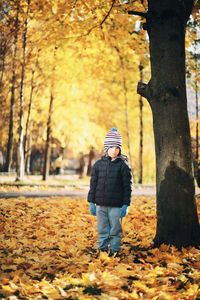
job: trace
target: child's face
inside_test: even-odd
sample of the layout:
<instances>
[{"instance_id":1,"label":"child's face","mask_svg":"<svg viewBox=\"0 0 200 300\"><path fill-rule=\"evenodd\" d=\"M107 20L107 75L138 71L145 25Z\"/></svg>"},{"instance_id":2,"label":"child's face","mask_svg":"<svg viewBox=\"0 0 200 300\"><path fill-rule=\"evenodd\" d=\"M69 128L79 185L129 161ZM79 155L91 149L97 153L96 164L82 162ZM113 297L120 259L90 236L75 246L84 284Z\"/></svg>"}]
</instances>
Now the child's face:
<instances>
[{"instance_id":1,"label":"child's face","mask_svg":"<svg viewBox=\"0 0 200 300\"><path fill-rule=\"evenodd\" d=\"M116 158L118 155L120 151L120 149L118 147L114 146L115 147L110 147L108 150L108 156L112 158Z\"/></svg>"}]
</instances>

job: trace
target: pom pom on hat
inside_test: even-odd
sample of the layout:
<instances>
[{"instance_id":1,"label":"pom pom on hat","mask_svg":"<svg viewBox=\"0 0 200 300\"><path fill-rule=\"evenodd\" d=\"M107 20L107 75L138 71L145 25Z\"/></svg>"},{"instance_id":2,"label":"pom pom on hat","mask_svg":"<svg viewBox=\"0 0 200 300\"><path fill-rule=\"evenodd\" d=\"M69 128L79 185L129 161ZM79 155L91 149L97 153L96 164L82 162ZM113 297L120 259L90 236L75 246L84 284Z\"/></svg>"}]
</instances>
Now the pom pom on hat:
<instances>
[{"instance_id":1,"label":"pom pom on hat","mask_svg":"<svg viewBox=\"0 0 200 300\"><path fill-rule=\"evenodd\" d=\"M105 138L104 143L104 153L106 153L110 147L114 147L115 146L119 148L121 151L122 145L122 138L118 130L118 129L113 127L108 133Z\"/></svg>"},{"instance_id":2,"label":"pom pom on hat","mask_svg":"<svg viewBox=\"0 0 200 300\"><path fill-rule=\"evenodd\" d=\"M113 128L112 127L110 131L114 131L112 132L117 131L118 131L118 129L114 127Z\"/></svg>"}]
</instances>

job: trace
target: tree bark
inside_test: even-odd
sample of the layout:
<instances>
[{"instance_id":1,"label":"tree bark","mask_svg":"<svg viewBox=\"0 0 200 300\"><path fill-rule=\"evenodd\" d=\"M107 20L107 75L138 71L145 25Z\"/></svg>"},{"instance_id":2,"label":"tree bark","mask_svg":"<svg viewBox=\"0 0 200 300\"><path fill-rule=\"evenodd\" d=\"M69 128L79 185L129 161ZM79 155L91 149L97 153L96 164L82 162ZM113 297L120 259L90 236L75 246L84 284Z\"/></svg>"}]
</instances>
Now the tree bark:
<instances>
[{"instance_id":1,"label":"tree bark","mask_svg":"<svg viewBox=\"0 0 200 300\"><path fill-rule=\"evenodd\" d=\"M28 131L29 127L30 119L32 104L33 95L34 87L34 76L35 70L32 70L31 85L30 97L29 98L28 113L26 123L25 131L24 142L24 152L25 160L26 162L30 154L30 137L28 137ZM26 172L29 172L27 168L26 168ZM28 166L27 162L25 165ZM28 141L29 139L29 143Z\"/></svg>"},{"instance_id":2,"label":"tree bark","mask_svg":"<svg viewBox=\"0 0 200 300\"><path fill-rule=\"evenodd\" d=\"M140 112L139 115L140 126L139 133L140 137L139 148L139 170L138 183L141 184L143 183L143 100L141 95L140 94L139 101L139 108ZM139 68L140 76L140 80L142 83L143 79L143 66L140 62Z\"/></svg>"},{"instance_id":3,"label":"tree bark","mask_svg":"<svg viewBox=\"0 0 200 300\"><path fill-rule=\"evenodd\" d=\"M195 77L195 92L196 108L196 149L195 158L198 164L199 156L199 107L198 90L198 78L197 80L198 74L198 60L196 56L195 57L195 74L196 72Z\"/></svg>"},{"instance_id":4,"label":"tree bark","mask_svg":"<svg viewBox=\"0 0 200 300\"><path fill-rule=\"evenodd\" d=\"M200 228L198 220L197 209L194 197L195 192L192 165L192 160L191 141L187 107L185 76L185 25L191 11L189 11L192 7L188 1L175 1L167 0L163 2L159 2L155 0L149 0L149 7L147 21L147 26L150 42L150 53L152 77L148 85L140 83L138 87L138 92L149 100L153 115L153 122L155 142L156 160L157 217L157 227L154 242L156 246L163 243L174 245L178 247L193 245L199 245L200 241Z\"/></svg>"},{"instance_id":5,"label":"tree bark","mask_svg":"<svg viewBox=\"0 0 200 300\"><path fill-rule=\"evenodd\" d=\"M24 160L25 162L24 155L24 105L24 84L25 74L26 54L27 33L28 25L28 17L30 6L30 0L28 0L27 3L28 4L24 26L23 39L23 50L22 69L21 73L20 94L20 102L19 123L19 127L18 131L19 133L19 137L17 149L17 176L16 180L23 180L24 176L25 166Z\"/></svg>"},{"instance_id":6,"label":"tree bark","mask_svg":"<svg viewBox=\"0 0 200 300\"><path fill-rule=\"evenodd\" d=\"M10 172L12 163L13 149L13 133L14 121L15 101L15 95L16 75L16 69L17 49L18 34L19 26L19 16L20 4L20 0L18 0L17 3L16 13L15 24L14 44L13 60L12 65L12 71L11 90L10 107L9 126L8 134L7 149L5 166L5 170L6 172Z\"/></svg>"},{"instance_id":7,"label":"tree bark","mask_svg":"<svg viewBox=\"0 0 200 300\"><path fill-rule=\"evenodd\" d=\"M6 47L4 44L3 48L2 45L0 46L4 49L1 51L1 56L0 54L1 58L1 64L0 69L1 73L0 78L0 93L1 95L3 85L3 81L5 66L5 64L6 51L5 47Z\"/></svg>"},{"instance_id":8,"label":"tree bark","mask_svg":"<svg viewBox=\"0 0 200 300\"><path fill-rule=\"evenodd\" d=\"M49 110L47 126L47 135L45 147L44 163L43 172L43 180L47 180L47 179L49 175L50 161L51 150L51 146L52 128L52 120L53 104L54 98L51 90L50 100L49 109Z\"/></svg>"},{"instance_id":9,"label":"tree bark","mask_svg":"<svg viewBox=\"0 0 200 300\"><path fill-rule=\"evenodd\" d=\"M47 180L47 179L49 175L50 164L51 148L52 130L52 116L53 112L54 96L54 80L53 75L51 79L50 96L49 111L47 125L47 135L45 147L44 163L43 170L43 180ZM52 68L52 74L54 74L56 65L56 52L58 48L56 45L55 45L53 53Z\"/></svg>"},{"instance_id":10,"label":"tree bark","mask_svg":"<svg viewBox=\"0 0 200 300\"><path fill-rule=\"evenodd\" d=\"M27 136L26 144L27 150L25 156L25 170L26 174L30 174L30 167L31 151L31 136L29 136L31 135Z\"/></svg>"},{"instance_id":11,"label":"tree bark","mask_svg":"<svg viewBox=\"0 0 200 300\"><path fill-rule=\"evenodd\" d=\"M125 112L125 116L126 132L127 137L128 153L130 164L132 171L132 175L134 178L133 174L133 170L131 154L131 150L130 135L129 117L128 114L128 99L127 94L128 90L125 75L124 76L125 72L124 60L122 56L118 47L116 45L115 48L119 58L120 64L122 71L122 85L124 97Z\"/></svg>"}]
</instances>

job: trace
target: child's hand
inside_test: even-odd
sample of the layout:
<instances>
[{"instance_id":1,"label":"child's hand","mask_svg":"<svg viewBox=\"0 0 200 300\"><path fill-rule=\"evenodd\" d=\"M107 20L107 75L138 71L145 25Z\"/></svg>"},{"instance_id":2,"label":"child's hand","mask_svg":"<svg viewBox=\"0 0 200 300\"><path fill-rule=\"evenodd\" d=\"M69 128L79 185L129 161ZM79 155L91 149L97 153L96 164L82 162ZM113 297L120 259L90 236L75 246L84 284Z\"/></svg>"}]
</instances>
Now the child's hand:
<instances>
[{"instance_id":1,"label":"child's hand","mask_svg":"<svg viewBox=\"0 0 200 300\"><path fill-rule=\"evenodd\" d=\"M122 218L126 216L128 212L128 205L125 205L125 204L121 207L120 214L120 218Z\"/></svg>"},{"instance_id":2,"label":"child's hand","mask_svg":"<svg viewBox=\"0 0 200 300\"><path fill-rule=\"evenodd\" d=\"M96 216L96 205L94 203L90 202L90 211L91 215Z\"/></svg>"}]
</instances>

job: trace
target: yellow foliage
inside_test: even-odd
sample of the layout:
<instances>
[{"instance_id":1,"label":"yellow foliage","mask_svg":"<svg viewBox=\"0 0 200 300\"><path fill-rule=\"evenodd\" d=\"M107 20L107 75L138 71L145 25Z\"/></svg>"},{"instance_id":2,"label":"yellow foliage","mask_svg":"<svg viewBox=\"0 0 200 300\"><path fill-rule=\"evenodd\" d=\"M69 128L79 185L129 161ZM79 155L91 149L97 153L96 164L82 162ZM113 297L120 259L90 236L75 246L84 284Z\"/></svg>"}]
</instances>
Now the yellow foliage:
<instances>
[{"instance_id":1,"label":"yellow foliage","mask_svg":"<svg viewBox=\"0 0 200 300\"><path fill-rule=\"evenodd\" d=\"M141 29L139 33L135 33L135 24L140 18L127 15L128 9L143 11L147 10L147 1L129 1L129 3L97 0L80 1L48 0L43 1L31 0L30 11L28 18L24 96L25 103L24 120L24 126L27 120L30 96L32 87L33 94L28 133L31 145L37 145L38 149L44 148L46 136L50 97L52 93L54 100L52 119L52 137L58 146L68 149L75 157L81 152L87 153L90 147L94 146L99 153L102 151L104 137L109 128L115 126L121 131L124 139L124 153L129 154L128 146L125 108L125 100L127 100L127 107L129 124L130 152L135 177L137 181L139 146L139 108L137 90L137 84L139 80L139 65L141 61L144 66L144 81L148 82L150 78L150 67L148 63L148 42L145 31ZM11 1L6 19L0 24L0 28L7 45L5 61L5 66L1 96L3 104L0 121L1 147L6 153L6 147L9 124L9 115L12 80L13 46L15 29L16 5L15 1ZM144 178L148 181L153 181L155 177L155 160L152 119L149 105L144 101L143 113L144 132L143 151ZM20 24L18 34L16 70L14 132L14 139L18 141L18 134L17 130L19 107L19 93L21 73L22 37L28 1L21 0L19 16ZM34 79L32 83L32 72L34 71ZM194 39L192 32L190 40Z\"/></svg>"}]
</instances>

